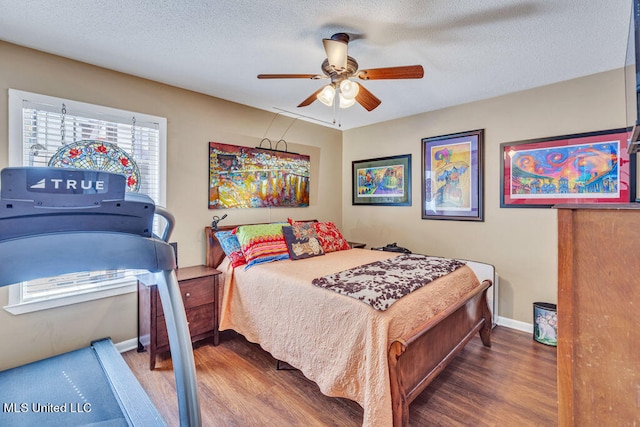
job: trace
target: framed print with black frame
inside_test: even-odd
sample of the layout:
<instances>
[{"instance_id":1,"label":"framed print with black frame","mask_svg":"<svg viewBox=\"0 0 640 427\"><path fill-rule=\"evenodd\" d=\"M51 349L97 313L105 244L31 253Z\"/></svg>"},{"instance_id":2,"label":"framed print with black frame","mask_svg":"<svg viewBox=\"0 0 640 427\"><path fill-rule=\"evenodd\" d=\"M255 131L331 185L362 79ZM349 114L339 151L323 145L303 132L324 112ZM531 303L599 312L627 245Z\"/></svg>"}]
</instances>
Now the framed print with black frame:
<instances>
[{"instance_id":1,"label":"framed print with black frame","mask_svg":"<svg viewBox=\"0 0 640 427\"><path fill-rule=\"evenodd\" d=\"M629 203L635 199L635 154L628 154L628 134L626 128L607 130L520 141L500 144L501 166L501 194L500 207L505 208L548 208L558 204L573 204L578 205L604 203Z\"/></svg>"},{"instance_id":2,"label":"framed print with black frame","mask_svg":"<svg viewBox=\"0 0 640 427\"><path fill-rule=\"evenodd\" d=\"M352 205L411 206L411 154L352 161Z\"/></svg>"},{"instance_id":3,"label":"framed print with black frame","mask_svg":"<svg viewBox=\"0 0 640 427\"><path fill-rule=\"evenodd\" d=\"M484 221L483 166L484 129L476 130L426 138L422 138L422 219Z\"/></svg>"}]
</instances>

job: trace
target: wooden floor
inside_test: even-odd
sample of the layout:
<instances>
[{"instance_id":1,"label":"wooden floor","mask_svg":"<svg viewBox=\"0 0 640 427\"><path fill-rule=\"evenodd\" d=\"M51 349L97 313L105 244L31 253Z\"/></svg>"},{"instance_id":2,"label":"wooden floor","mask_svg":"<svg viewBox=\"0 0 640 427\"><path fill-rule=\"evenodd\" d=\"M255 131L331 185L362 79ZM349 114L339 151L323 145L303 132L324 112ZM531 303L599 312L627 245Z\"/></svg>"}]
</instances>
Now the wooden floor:
<instances>
[{"instance_id":1,"label":"wooden floor","mask_svg":"<svg viewBox=\"0 0 640 427\"><path fill-rule=\"evenodd\" d=\"M410 426L557 426L556 349L536 342L528 334L497 326L492 337L493 346L489 349L482 346L479 337L475 337L446 369L410 406ZM357 403L349 400L324 396L315 384L295 370L275 370L276 361L266 352L233 332L222 332L220 345L216 348L207 343L197 346L194 352L198 377L199 395L204 426L361 426L363 411ZM171 427L179 425L171 359L159 357L155 371L149 371L149 353L138 353L134 350L122 355Z\"/></svg>"}]
</instances>

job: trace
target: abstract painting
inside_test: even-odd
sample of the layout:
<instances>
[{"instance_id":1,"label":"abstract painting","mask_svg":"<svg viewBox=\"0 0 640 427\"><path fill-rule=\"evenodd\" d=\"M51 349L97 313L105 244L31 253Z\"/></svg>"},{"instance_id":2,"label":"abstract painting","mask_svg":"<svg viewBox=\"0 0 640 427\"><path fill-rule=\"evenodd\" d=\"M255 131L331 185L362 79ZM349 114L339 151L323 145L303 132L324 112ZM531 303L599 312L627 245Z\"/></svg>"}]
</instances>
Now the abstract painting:
<instances>
[{"instance_id":1,"label":"abstract painting","mask_svg":"<svg viewBox=\"0 0 640 427\"><path fill-rule=\"evenodd\" d=\"M410 176L411 164L411 155L396 156L354 161L352 163L352 205L411 205L411 180Z\"/></svg>"},{"instance_id":2,"label":"abstract painting","mask_svg":"<svg viewBox=\"0 0 640 427\"><path fill-rule=\"evenodd\" d=\"M502 182L501 207L548 207L558 204L622 203L628 203L635 195L635 162L631 162L627 149L627 134L625 129L569 135L543 139L501 144Z\"/></svg>"},{"instance_id":3,"label":"abstract painting","mask_svg":"<svg viewBox=\"0 0 640 427\"><path fill-rule=\"evenodd\" d=\"M422 183L422 219L443 219L483 221L483 156L483 130L477 130L434 137L423 138L422 143L423 176Z\"/></svg>"},{"instance_id":4,"label":"abstract painting","mask_svg":"<svg viewBox=\"0 0 640 427\"><path fill-rule=\"evenodd\" d=\"M209 142L209 209L289 207L305 207L309 205L310 157L282 151Z\"/></svg>"}]
</instances>

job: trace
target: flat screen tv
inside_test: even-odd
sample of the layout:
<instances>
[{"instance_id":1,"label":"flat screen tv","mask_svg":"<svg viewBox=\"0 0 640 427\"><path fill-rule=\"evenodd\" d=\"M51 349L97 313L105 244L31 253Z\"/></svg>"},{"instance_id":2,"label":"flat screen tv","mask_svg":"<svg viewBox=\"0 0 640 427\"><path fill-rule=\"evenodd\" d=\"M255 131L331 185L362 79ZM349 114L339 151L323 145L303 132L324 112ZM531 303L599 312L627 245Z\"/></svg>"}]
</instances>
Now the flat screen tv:
<instances>
[{"instance_id":1,"label":"flat screen tv","mask_svg":"<svg viewBox=\"0 0 640 427\"><path fill-rule=\"evenodd\" d=\"M632 0L632 4L630 20L625 66L625 83L627 122L627 128L629 132L629 142L628 149L629 153L634 153L640 150L640 43L640 0Z\"/></svg>"}]
</instances>

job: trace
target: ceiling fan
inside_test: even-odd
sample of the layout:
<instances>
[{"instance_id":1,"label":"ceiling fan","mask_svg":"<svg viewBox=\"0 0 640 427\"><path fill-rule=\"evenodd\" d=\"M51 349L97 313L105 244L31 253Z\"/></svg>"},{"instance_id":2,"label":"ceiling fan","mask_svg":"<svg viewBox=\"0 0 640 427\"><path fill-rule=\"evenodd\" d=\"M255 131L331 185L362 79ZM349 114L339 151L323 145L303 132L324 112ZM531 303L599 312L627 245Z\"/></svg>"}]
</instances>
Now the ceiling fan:
<instances>
[{"instance_id":1,"label":"ceiling fan","mask_svg":"<svg viewBox=\"0 0 640 427\"><path fill-rule=\"evenodd\" d=\"M360 84L350 79L357 77L362 80L405 79L418 79L423 77L424 71L422 65L403 66L358 70L358 62L347 54L348 43L351 37L345 33L336 33L329 39L323 39L323 43L327 56L321 66L324 75L316 74L258 74L257 79L303 78L308 79L331 79L331 83L319 89L297 106L300 107L308 106L317 99L328 106L333 106L337 99L338 105L342 108L348 108L357 102L368 111L375 109L382 101Z\"/></svg>"}]
</instances>

